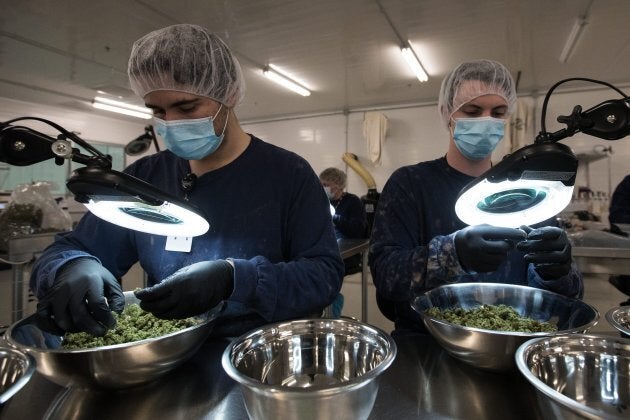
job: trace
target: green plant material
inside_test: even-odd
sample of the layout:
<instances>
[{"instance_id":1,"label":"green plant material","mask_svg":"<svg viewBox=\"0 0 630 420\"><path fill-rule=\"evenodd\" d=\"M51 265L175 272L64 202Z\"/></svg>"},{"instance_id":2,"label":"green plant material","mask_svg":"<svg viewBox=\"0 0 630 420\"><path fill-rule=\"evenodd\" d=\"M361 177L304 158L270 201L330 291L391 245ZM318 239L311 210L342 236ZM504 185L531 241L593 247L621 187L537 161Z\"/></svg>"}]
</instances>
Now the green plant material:
<instances>
[{"instance_id":1,"label":"green plant material","mask_svg":"<svg viewBox=\"0 0 630 420\"><path fill-rule=\"evenodd\" d=\"M194 318L167 320L157 318L152 313L142 310L138 304L132 304L125 307L121 314L113 313L117 321L115 327L107 331L104 336L98 337L84 332L70 333L65 333L62 344L62 348L70 350L85 349L112 345L126 343L163 336L200 323L201 320Z\"/></svg>"},{"instance_id":2,"label":"green plant material","mask_svg":"<svg viewBox=\"0 0 630 420\"><path fill-rule=\"evenodd\" d=\"M443 311L436 307L429 308L426 313L434 318L447 321L451 323L468 327L497 331L535 333L536 332L554 332L558 330L557 326L549 322L543 321L538 321L531 318L520 316L514 308L503 304L499 305L484 305L468 310L461 308L456 308Z\"/></svg>"}]
</instances>

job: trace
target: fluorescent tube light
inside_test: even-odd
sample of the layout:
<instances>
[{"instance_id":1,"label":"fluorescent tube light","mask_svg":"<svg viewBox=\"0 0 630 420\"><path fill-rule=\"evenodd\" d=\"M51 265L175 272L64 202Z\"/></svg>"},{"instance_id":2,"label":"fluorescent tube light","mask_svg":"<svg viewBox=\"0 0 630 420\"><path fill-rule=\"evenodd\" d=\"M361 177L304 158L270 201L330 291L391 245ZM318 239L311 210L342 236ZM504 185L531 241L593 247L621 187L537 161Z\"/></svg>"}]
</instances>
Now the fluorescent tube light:
<instances>
[{"instance_id":1,"label":"fluorescent tube light","mask_svg":"<svg viewBox=\"0 0 630 420\"><path fill-rule=\"evenodd\" d=\"M263 69L263 74L268 78L278 84L303 96L308 96L312 93L306 88L280 72L274 65L270 64Z\"/></svg>"},{"instance_id":2,"label":"fluorescent tube light","mask_svg":"<svg viewBox=\"0 0 630 420\"><path fill-rule=\"evenodd\" d=\"M424 69L423 70L422 64L409 44L408 44L401 47L401 53L403 57L420 82L424 82L428 81L428 76Z\"/></svg>"},{"instance_id":3,"label":"fluorescent tube light","mask_svg":"<svg viewBox=\"0 0 630 420\"><path fill-rule=\"evenodd\" d=\"M106 98L102 97L95 97L92 103L93 107L98 109L110 111L135 117L144 119L148 119L152 118L152 110L148 108Z\"/></svg>"},{"instance_id":4,"label":"fluorescent tube light","mask_svg":"<svg viewBox=\"0 0 630 420\"><path fill-rule=\"evenodd\" d=\"M567 62L572 54L582 34L584 29L588 22L585 16L579 16L576 20L573 26L562 51L559 57L559 61L563 63Z\"/></svg>"}]
</instances>

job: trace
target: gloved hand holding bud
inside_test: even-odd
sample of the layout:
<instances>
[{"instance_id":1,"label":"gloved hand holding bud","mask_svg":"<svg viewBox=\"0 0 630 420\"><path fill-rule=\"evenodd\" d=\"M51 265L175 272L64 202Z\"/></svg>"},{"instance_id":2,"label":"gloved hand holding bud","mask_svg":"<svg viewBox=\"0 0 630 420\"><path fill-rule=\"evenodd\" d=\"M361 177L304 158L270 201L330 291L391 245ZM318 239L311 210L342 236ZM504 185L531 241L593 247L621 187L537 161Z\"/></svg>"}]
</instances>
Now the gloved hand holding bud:
<instances>
[{"instance_id":1,"label":"gloved hand holding bud","mask_svg":"<svg viewBox=\"0 0 630 420\"><path fill-rule=\"evenodd\" d=\"M135 292L136 297L141 300L140 307L144 310L152 313L159 318L166 319L179 319L201 314L210 309L229 297L233 293L233 266L227 260L215 260L198 262L185 267L177 271L156 285Z\"/></svg>"},{"instance_id":2,"label":"gloved hand holding bud","mask_svg":"<svg viewBox=\"0 0 630 420\"><path fill-rule=\"evenodd\" d=\"M39 327L46 331L61 335L67 332L85 332L97 336L103 336L107 330L117 323L111 311L120 313L124 309L125 301L124 295L120 284L113 274L103 266L96 259L83 257L69 261L58 270L53 284L48 292L37 304L36 322Z\"/></svg>"},{"instance_id":3,"label":"gloved hand holding bud","mask_svg":"<svg viewBox=\"0 0 630 420\"><path fill-rule=\"evenodd\" d=\"M525 239L525 234L522 230L518 229L485 225L477 225L467 227L456 232L454 241L457 254L461 264L465 270L479 272L491 272L496 270L506 257L509 251L513 249L516 242Z\"/></svg>"},{"instance_id":4,"label":"gloved hand holding bud","mask_svg":"<svg viewBox=\"0 0 630 420\"><path fill-rule=\"evenodd\" d=\"M565 231L558 227L549 226L533 229L527 226L521 226L521 228L527 235L527 239L517 244L517 249L526 253L524 260L535 264L535 269L542 278L546 280L563 277L569 273L571 269L571 244Z\"/></svg>"}]
</instances>

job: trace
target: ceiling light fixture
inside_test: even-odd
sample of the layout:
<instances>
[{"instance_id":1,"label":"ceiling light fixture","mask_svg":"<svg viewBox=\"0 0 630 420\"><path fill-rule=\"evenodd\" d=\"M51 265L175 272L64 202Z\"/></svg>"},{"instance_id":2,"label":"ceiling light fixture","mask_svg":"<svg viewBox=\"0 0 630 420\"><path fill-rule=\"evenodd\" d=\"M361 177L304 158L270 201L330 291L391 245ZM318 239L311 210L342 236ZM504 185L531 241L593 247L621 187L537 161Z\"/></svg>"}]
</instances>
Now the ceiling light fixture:
<instances>
[{"instance_id":1,"label":"ceiling light fixture","mask_svg":"<svg viewBox=\"0 0 630 420\"><path fill-rule=\"evenodd\" d=\"M148 119L152 118L152 110L148 108L134 105L119 101L97 96L93 99L92 104L94 108L114 112L139 118Z\"/></svg>"},{"instance_id":2,"label":"ceiling light fixture","mask_svg":"<svg viewBox=\"0 0 630 420\"><path fill-rule=\"evenodd\" d=\"M586 16L579 16L576 20L573 26L559 57L559 61L566 64L574 51L575 47L579 40L583 32L585 27L588 23Z\"/></svg>"},{"instance_id":3,"label":"ceiling light fixture","mask_svg":"<svg viewBox=\"0 0 630 420\"><path fill-rule=\"evenodd\" d=\"M311 92L307 88L303 86L299 83L295 81L290 77L282 73L277 67L270 63L269 65L263 68L263 74L268 78L278 84L290 90L303 96L310 96Z\"/></svg>"},{"instance_id":4,"label":"ceiling light fixture","mask_svg":"<svg viewBox=\"0 0 630 420\"><path fill-rule=\"evenodd\" d=\"M379 0L375 0L379 10L386 20L392 30L398 39L399 40L400 50L403 57L420 82L424 82L428 81L428 75L415 52L411 46L409 40L405 41L398 30L396 28L384 7L380 4Z\"/></svg>"},{"instance_id":5,"label":"ceiling light fixture","mask_svg":"<svg viewBox=\"0 0 630 420\"><path fill-rule=\"evenodd\" d=\"M428 81L428 76L415 52L411 47L410 43L408 41L406 45L401 46L401 53L403 57L420 82L424 82Z\"/></svg>"}]
</instances>

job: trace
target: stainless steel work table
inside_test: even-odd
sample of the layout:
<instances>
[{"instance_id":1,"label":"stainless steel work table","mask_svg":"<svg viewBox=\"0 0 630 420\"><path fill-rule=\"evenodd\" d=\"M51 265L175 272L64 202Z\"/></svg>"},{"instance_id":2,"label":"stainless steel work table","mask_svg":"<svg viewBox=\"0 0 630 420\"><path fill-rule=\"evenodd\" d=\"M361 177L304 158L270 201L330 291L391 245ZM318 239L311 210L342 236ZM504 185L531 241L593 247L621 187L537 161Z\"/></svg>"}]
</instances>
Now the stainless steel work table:
<instances>
[{"instance_id":1,"label":"stainless steel work table","mask_svg":"<svg viewBox=\"0 0 630 420\"><path fill-rule=\"evenodd\" d=\"M116 418L139 419L246 419L247 415L239 386L224 373L220 360L229 340L209 339L191 359L172 372L150 384L121 391L101 392L61 388L36 373L27 385L0 409L0 419L109 419ZM487 419L534 419L543 418L536 403L534 389L516 371L510 374L497 374L478 370L459 361L446 354L431 336L418 334L395 337L399 352L392 365L380 378L380 388L370 419L450 418Z\"/></svg>"},{"instance_id":2,"label":"stainless steel work table","mask_svg":"<svg viewBox=\"0 0 630 420\"><path fill-rule=\"evenodd\" d=\"M8 240L8 249L7 253L0 253L0 259L4 262L9 263L12 267L12 323L16 322L23 317L24 285L24 267L31 262L49 245L54 241L55 235L61 232L48 232L46 233L34 234L14 237Z\"/></svg>"},{"instance_id":3,"label":"stainless steel work table","mask_svg":"<svg viewBox=\"0 0 630 420\"><path fill-rule=\"evenodd\" d=\"M572 255L579 269L583 273L622 275L630 275L630 248L606 247L591 247L577 246L572 248Z\"/></svg>"},{"instance_id":4,"label":"stainless steel work table","mask_svg":"<svg viewBox=\"0 0 630 420\"><path fill-rule=\"evenodd\" d=\"M367 322L368 314L368 257L369 239L338 239L338 245L341 256L344 259L357 254L361 254L362 260L361 283L361 321Z\"/></svg>"}]
</instances>

